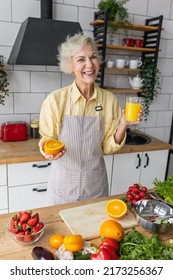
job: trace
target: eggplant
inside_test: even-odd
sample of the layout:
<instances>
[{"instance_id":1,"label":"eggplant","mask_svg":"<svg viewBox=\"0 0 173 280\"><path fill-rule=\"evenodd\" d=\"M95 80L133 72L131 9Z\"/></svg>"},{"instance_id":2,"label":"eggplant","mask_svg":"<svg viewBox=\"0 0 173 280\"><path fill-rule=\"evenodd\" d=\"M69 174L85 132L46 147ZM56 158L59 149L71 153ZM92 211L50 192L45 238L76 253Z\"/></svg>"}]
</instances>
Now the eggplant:
<instances>
[{"instance_id":1,"label":"eggplant","mask_svg":"<svg viewBox=\"0 0 173 280\"><path fill-rule=\"evenodd\" d=\"M34 247L31 254L34 260L55 260L55 258L53 254L46 248L39 246L35 246L37 247Z\"/></svg>"}]
</instances>

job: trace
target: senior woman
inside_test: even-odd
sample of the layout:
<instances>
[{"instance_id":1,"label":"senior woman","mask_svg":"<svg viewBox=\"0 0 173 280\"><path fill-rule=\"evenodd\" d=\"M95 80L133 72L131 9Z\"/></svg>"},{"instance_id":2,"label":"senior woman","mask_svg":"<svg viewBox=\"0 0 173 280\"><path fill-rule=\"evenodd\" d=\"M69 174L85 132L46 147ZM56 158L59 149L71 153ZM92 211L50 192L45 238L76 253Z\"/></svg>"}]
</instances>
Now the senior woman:
<instances>
[{"instance_id":1,"label":"senior woman","mask_svg":"<svg viewBox=\"0 0 173 280\"><path fill-rule=\"evenodd\" d=\"M59 204L94 198L108 195L108 182L105 164L103 154L111 154L122 148L125 143L126 133L126 129L129 125L125 120L124 113L122 113L119 103L115 95L110 92L100 88L95 82L100 66L100 61L97 49L93 39L83 34L77 34L70 37L68 36L66 41L60 46L58 58L60 63L60 70L66 73L74 74L74 82L69 86L56 90L48 95L42 105L40 116L40 131L41 138L39 144L41 152L46 159L53 159L50 176L48 184L48 195L49 205ZM65 143L65 149L56 156L44 154L43 145L46 139L58 139Z\"/></svg>"}]
</instances>

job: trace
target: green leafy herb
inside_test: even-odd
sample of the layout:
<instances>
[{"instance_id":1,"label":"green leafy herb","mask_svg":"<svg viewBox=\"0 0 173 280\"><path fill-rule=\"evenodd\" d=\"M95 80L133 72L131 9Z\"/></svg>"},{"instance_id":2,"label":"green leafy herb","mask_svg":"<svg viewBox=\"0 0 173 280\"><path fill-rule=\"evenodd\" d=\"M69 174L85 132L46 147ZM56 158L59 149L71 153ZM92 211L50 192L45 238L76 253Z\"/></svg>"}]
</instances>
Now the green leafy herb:
<instances>
[{"instance_id":1,"label":"green leafy herb","mask_svg":"<svg viewBox=\"0 0 173 280\"><path fill-rule=\"evenodd\" d=\"M155 190L156 194L166 202L169 203L173 204L173 176L169 176L166 181L161 181L156 178L153 182L153 183L155 186Z\"/></svg>"},{"instance_id":2,"label":"green leafy herb","mask_svg":"<svg viewBox=\"0 0 173 280\"><path fill-rule=\"evenodd\" d=\"M137 231L136 230L132 230L126 234L120 244L120 259L123 260L173 260L173 245L172 240L170 240L170 244L167 245L162 242L159 238L158 234L153 234L151 238L149 238L143 235Z\"/></svg>"}]
</instances>

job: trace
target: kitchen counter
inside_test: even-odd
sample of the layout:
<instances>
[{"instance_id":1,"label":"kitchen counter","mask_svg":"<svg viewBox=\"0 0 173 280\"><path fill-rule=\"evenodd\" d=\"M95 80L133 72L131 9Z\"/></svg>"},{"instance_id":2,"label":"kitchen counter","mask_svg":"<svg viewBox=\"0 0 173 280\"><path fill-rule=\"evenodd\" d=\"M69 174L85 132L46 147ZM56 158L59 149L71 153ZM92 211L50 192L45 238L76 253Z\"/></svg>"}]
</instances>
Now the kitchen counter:
<instances>
[{"instance_id":1,"label":"kitchen counter","mask_svg":"<svg viewBox=\"0 0 173 280\"><path fill-rule=\"evenodd\" d=\"M28 162L41 161L45 160L43 156L40 153L38 145L38 139L29 139L26 141L8 142L4 142L0 140L0 164L8 164L17 163ZM167 150L172 149L172 146L169 144L160 140L149 135L146 136L148 136L152 139L151 143L144 145L126 145L120 150L116 152L116 154L141 152L150 151L163 150ZM145 135L147 135L139 131L136 132L140 133Z\"/></svg>"},{"instance_id":2,"label":"kitchen counter","mask_svg":"<svg viewBox=\"0 0 173 280\"><path fill-rule=\"evenodd\" d=\"M24 246L17 243L12 239L7 231L7 224L13 215L13 213L5 214L1 214L0 233L0 260L32 260L31 252L33 247L37 246L41 246L45 247L53 253L57 250L53 248L49 245L49 239L52 234L59 233L65 235L71 234L68 228L61 218L59 214L60 210L82 205L88 204L114 198L119 198L121 195L114 195L116 196L98 198L86 201L81 201L79 202L47 207L36 209L34 209L34 212L38 211L41 216L45 218L46 222L46 226L45 231L43 235L38 242L32 245L28 246ZM160 234L160 239L167 243L169 239L173 238L173 232L171 228L169 231L163 234ZM135 226L136 230L149 237L153 235L147 232L139 226ZM98 245L102 242L100 238L96 238L91 240L94 244ZM126 230L125 229L125 233L129 231L130 229ZM93 225L87 225L92 226Z\"/></svg>"}]
</instances>

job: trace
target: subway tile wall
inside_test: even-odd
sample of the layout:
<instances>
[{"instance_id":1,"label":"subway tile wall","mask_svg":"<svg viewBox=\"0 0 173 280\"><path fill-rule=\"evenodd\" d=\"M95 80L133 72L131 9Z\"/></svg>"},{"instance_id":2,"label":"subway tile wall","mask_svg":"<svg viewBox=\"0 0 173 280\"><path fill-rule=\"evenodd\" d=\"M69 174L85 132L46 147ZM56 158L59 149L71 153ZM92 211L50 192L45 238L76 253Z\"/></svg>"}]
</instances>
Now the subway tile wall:
<instances>
[{"instance_id":1,"label":"subway tile wall","mask_svg":"<svg viewBox=\"0 0 173 280\"><path fill-rule=\"evenodd\" d=\"M0 0L0 54L4 56L5 64L10 84L9 87L9 97L6 97L4 106L0 104L0 126L4 121L11 120L17 121L20 120L27 121L28 127L32 118L38 118L42 102L49 93L57 88L65 86L73 82L73 76L61 73L58 66L38 66L18 65L12 66L7 64L8 58L21 24L27 17L40 17L40 0ZM127 6L131 22L137 24L144 24L146 18L157 16L163 14L164 18L163 25L164 29L161 36L160 47L161 51L159 54L158 67L161 73L161 89L156 99L150 108L150 114L146 123L143 120L137 128L164 141L168 141L169 139L173 108L173 14L173 0L129 0L126 5ZM53 0L53 19L75 21L79 21L83 30L88 34L92 36L92 28L89 24L93 19L99 0ZM127 87L129 85L128 76L118 72L118 75L108 75L104 78L106 83L113 86ZM125 104L125 94L116 94L123 108ZM119 43L124 35L116 34L115 43ZM133 36L142 36L139 31L132 31L128 32ZM111 52L107 54L114 59L115 53ZM128 53L122 52L117 53L121 55L128 55ZM133 53L133 56L138 56L138 53Z\"/></svg>"}]
</instances>

